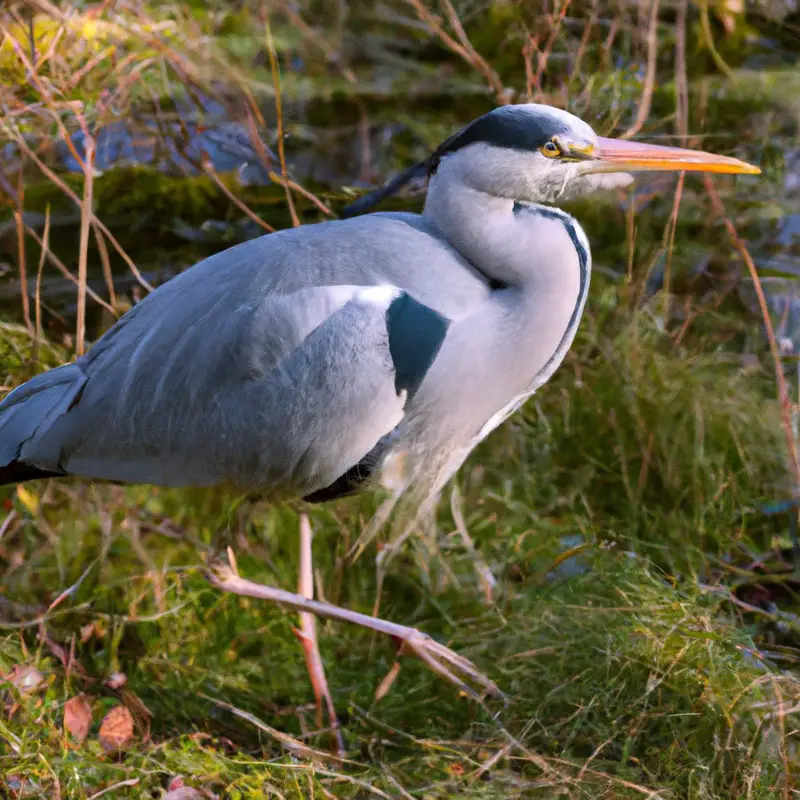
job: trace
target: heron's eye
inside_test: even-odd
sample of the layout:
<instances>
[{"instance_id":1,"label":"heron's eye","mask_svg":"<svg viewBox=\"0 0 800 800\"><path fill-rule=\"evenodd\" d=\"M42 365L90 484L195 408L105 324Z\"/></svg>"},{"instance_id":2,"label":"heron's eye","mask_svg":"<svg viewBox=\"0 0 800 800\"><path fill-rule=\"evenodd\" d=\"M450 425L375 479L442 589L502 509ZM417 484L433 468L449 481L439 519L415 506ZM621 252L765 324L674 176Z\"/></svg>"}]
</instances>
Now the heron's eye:
<instances>
[{"instance_id":1,"label":"heron's eye","mask_svg":"<svg viewBox=\"0 0 800 800\"><path fill-rule=\"evenodd\" d=\"M553 141L548 141L544 146L540 148L541 152L548 158L554 158L560 155L561 151L557 143Z\"/></svg>"}]
</instances>

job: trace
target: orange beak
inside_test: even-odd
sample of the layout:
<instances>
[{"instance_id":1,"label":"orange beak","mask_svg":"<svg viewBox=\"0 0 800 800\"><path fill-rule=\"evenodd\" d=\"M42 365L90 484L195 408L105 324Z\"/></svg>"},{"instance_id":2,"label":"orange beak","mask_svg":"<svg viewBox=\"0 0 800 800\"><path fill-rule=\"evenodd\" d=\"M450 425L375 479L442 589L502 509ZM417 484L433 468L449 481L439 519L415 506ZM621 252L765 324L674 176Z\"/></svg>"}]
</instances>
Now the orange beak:
<instances>
[{"instance_id":1,"label":"orange beak","mask_svg":"<svg viewBox=\"0 0 800 800\"><path fill-rule=\"evenodd\" d=\"M592 171L601 172L629 172L654 170L663 171L695 171L731 174L761 174L760 168L734 158L711 154L706 152L599 137L596 146L588 156L596 161Z\"/></svg>"}]
</instances>

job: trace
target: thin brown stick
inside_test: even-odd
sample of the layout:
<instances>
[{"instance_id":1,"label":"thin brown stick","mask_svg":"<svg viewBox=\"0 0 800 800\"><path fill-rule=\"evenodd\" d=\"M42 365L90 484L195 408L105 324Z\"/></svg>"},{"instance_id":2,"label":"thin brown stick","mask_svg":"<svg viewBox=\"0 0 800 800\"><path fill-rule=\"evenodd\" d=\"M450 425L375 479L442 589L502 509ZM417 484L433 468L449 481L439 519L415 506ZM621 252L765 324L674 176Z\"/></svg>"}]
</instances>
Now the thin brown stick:
<instances>
[{"instance_id":1,"label":"thin brown stick","mask_svg":"<svg viewBox=\"0 0 800 800\"><path fill-rule=\"evenodd\" d=\"M307 612L300 612L300 629L295 631L303 646L307 667L315 696L317 729L321 729L323 724L323 699L327 708L330 725L335 735L337 750L342 757L345 752L344 742L319 649L315 616ZM300 557L298 594L313 600L314 592L313 559L312 554L313 533L307 513L302 513L299 520L300 538Z\"/></svg>"},{"instance_id":2,"label":"thin brown stick","mask_svg":"<svg viewBox=\"0 0 800 800\"><path fill-rule=\"evenodd\" d=\"M539 53L538 44L538 37L528 34L522 48L523 61L525 70L526 82L526 98L528 102L532 102L539 89L535 85L536 75L533 65L533 59L534 53Z\"/></svg>"},{"instance_id":3,"label":"thin brown stick","mask_svg":"<svg viewBox=\"0 0 800 800\"><path fill-rule=\"evenodd\" d=\"M779 723L779 749L784 771L784 782L782 794L783 800L791 800L794 794L791 783L791 774L786 742L786 732L784 700L775 676L771 676L772 680L772 687L777 699L777 715Z\"/></svg>"},{"instance_id":4,"label":"thin brown stick","mask_svg":"<svg viewBox=\"0 0 800 800\"><path fill-rule=\"evenodd\" d=\"M116 293L113 280L113 276L107 247L103 236L95 224L92 226L96 244L100 258L109 298L109 304L116 309L117 305Z\"/></svg>"},{"instance_id":5,"label":"thin brown stick","mask_svg":"<svg viewBox=\"0 0 800 800\"><path fill-rule=\"evenodd\" d=\"M217 186L235 206L250 219L270 233L274 232L276 229L263 220L227 187L214 169L209 160L203 159L203 169L212 179Z\"/></svg>"},{"instance_id":6,"label":"thin brown stick","mask_svg":"<svg viewBox=\"0 0 800 800\"><path fill-rule=\"evenodd\" d=\"M731 242L741 255L751 276L765 327L775 373L777 390L789 461L793 474L796 489L800 488L800 463L793 433L790 397L782 366L780 352L769 312L769 308L757 270L748 249L740 238L733 223L727 216L722 202L710 176L705 173L704 178L705 186L711 200L714 211L723 221L727 229Z\"/></svg>"},{"instance_id":7,"label":"thin brown stick","mask_svg":"<svg viewBox=\"0 0 800 800\"><path fill-rule=\"evenodd\" d=\"M57 175L49 168L27 144L19 133L15 139L20 146L47 178L75 203L79 208L83 207L81 198ZM120 256L121 256L136 279L148 292L154 289L144 278L134 263L105 224L92 211L92 221L106 237ZM115 313L113 309L110 310Z\"/></svg>"},{"instance_id":8,"label":"thin brown stick","mask_svg":"<svg viewBox=\"0 0 800 800\"><path fill-rule=\"evenodd\" d=\"M280 10L300 33L314 43L325 55L328 60L335 65L345 79L352 84L356 84L357 80L356 75L342 61L340 53L322 36L317 33L297 12L287 0L276 0Z\"/></svg>"},{"instance_id":9,"label":"thin brown stick","mask_svg":"<svg viewBox=\"0 0 800 800\"><path fill-rule=\"evenodd\" d=\"M474 48L465 31L451 0L442 0L449 22L462 46L469 56L470 61L484 76L497 95L498 102L505 103L505 89L498 74Z\"/></svg>"},{"instance_id":10,"label":"thin brown stick","mask_svg":"<svg viewBox=\"0 0 800 800\"><path fill-rule=\"evenodd\" d=\"M18 259L18 266L24 323L30 332L34 330L31 319L30 310L30 300L28 294L27 269L26 262L24 228L23 216L24 210L24 186L22 165L18 172L16 199L16 207L13 213L16 226Z\"/></svg>"},{"instance_id":11,"label":"thin brown stick","mask_svg":"<svg viewBox=\"0 0 800 800\"><path fill-rule=\"evenodd\" d=\"M688 134L689 103L688 96L688 76L686 56L686 49L688 0L679 0L676 20L675 61L676 109L678 132L681 138L682 146L686 146L686 138Z\"/></svg>"},{"instance_id":12,"label":"thin brown stick","mask_svg":"<svg viewBox=\"0 0 800 800\"><path fill-rule=\"evenodd\" d=\"M50 215L50 207L48 203L46 208L45 217L45 221L42 238L43 242L40 252L35 292L35 343L34 347L35 355L35 360L38 361L39 349L42 338L41 292L41 281L46 260L46 254L49 249Z\"/></svg>"},{"instance_id":13,"label":"thin brown stick","mask_svg":"<svg viewBox=\"0 0 800 800\"><path fill-rule=\"evenodd\" d=\"M79 69L75 71L68 83L69 87L73 89L99 64L106 58L113 55L117 49L117 45L113 44L108 46L91 58Z\"/></svg>"},{"instance_id":14,"label":"thin brown stick","mask_svg":"<svg viewBox=\"0 0 800 800\"><path fill-rule=\"evenodd\" d=\"M473 562L473 566L483 590L485 604L490 606L493 602L493 592L497 582L490 568L476 548L466 526L463 514L461 493L455 484L450 497L451 512L458 532L466 549L470 555Z\"/></svg>"},{"instance_id":15,"label":"thin brown stick","mask_svg":"<svg viewBox=\"0 0 800 800\"><path fill-rule=\"evenodd\" d=\"M320 211L329 216L333 215L332 211L325 203L304 187L291 179L282 177L271 171L268 173L270 180L296 192L305 197L317 207Z\"/></svg>"},{"instance_id":16,"label":"thin brown stick","mask_svg":"<svg viewBox=\"0 0 800 800\"><path fill-rule=\"evenodd\" d=\"M537 93L541 93L541 85L554 44L560 32L563 21L570 4L571 0L564 0L557 16L551 14L550 31L546 43L539 53L535 81L537 89Z\"/></svg>"},{"instance_id":17,"label":"thin brown stick","mask_svg":"<svg viewBox=\"0 0 800 800\"><path fill-rule=\"evenodd\" d=\"M85 124L81 119L84 135L84 150L85 154L84 177L84 183L79 241L78 266L78 284L77 307L76 338L75 347L77 356L82 356L85 350L86 328L86 295L88 272L88 250L90 229L93 213L93 193L94 159L95 141Z\"/></svg>"},{"instance_id":18,"label":"thin brown stick","mask_svg":"<svg viewBox=\"0 0 800 800\"><path fill-rule=\"evenodd\" d=\"M685 177L685 172L680 172L678 178L674 198L672 211L668 227L669 232L664 274L664 300L662 313L665 327L668 324L670 309L671 275L672 259L680 205Z\"/></svg>"},{"instance_id":19,"label":"thin brown stick","mask_svg":"<svg viewBox=\"0 0 800 800\"><path fill-rule=\"evenodd\" d=\"M642 95L636 118L632 126L622 134L620 138L625 139L631 138L639 132L649 116L655 83L657 54L658 50L657 27L660 0L652 0L649 21L647 39L647 59L645 77Z\"/></svg>"},{"instance_id":20,"label":"thin brown stick","mask_svg":"<svg viewBox=\"0 0 800 800\"><path fill-rule=\"evenodd\" d=\"M26 224L25 227L26 232L36 241L43 250L50 261L63 276L77 286L79 282L77 278L52 251L47 244L34 229ZM87 286L86 292L88 296L112 314L116 313L114 308Z\"/></svg>"},{"instance_id":21,"label":"thin brown stick","mask_svg":"<svg viewBox=\"0 0 800 800\"><path fill-rule=\"evenodd\" d=\"M420 0L405 0L413 7L421 21L425 22L431 30L449 49L482 74L495 93L499 103L506 103L506 91L497 73L474 48L467 37L459 20L450 0L443 0L449 20L455 31L457 36L461 41L457 41L445 31L439 18Z\"/></svg>"},{"instance_id":22,"label":"thin brown stick","mask_svg":"<svg viewBox=\"0 0 800 800\"><path fill-rule=\"evenodd\" d=\"M288 177L285 156L284 127L280 76L275 45L272 34L268 13L262 2L262 13L264 20L267 45L275 95L275 101L277 132L278 141L277 141L279 161L286 198L293 226L300 227L300 221L296 212L292 195L286 182Z\"/></svg>"},{"instance_id":23,"label":"thin brown stick","mask_svg":"<svg viewBox=\"0 0 800 800\"><path fill-rule=\"evenodd\" d=\"M230 704L206 695L201 696L220 707L228 710L240 718L252 724L273 738L290 752L298 756L325 761L341 761L342 759L311 747L297 739L268 725L253 715Z\"/></svg>"},{"instance_id":24,"label":"thin brown stick","mask_svg":"<svg viewBox=\"0 0 800 800\"><path fill-rule=\"evenodd\" d=\"M584 26L584 30L579 43L573 64L570 70L571 76L577 76L581 75L581 69L583 58L586 52L591 36L592 31L598 20L599 13L597 0L593 0L591 14L589 19Z\"/></svg>"}]
</instances>

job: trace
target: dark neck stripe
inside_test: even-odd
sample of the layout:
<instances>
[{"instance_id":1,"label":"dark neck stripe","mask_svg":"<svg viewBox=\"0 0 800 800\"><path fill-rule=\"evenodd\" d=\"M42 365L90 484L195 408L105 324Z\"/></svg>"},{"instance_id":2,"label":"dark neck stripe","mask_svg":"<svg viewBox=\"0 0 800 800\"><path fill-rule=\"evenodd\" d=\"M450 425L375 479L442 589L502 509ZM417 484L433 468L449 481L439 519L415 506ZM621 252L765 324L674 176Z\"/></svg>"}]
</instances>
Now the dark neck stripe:
<instances>
[{"instance_id":1,"label":"dark neck stripe","mask_svg":"<svg viewBox=\"0 0 800 800\"><path fill-rule=\"evenodd\" d=\"M532 392L547 381L566 353L571 343L583 312L588 292L591 267L590 253L577 227L576 220L565 212L548 206L515 202L512 209L515 215L530 213L561 222L568 234L578 255L580 276L579 292L577 301L562 339L552 356L534 379L531 389Z\"/></svg>"},{"instance_id":2,"label":"dark neck stripe","mask_svg":"<svg viewBox=\"0 0 800 800\"><path fill-rule=\"evenodd\" d=\"M548 206L529 204L514 202L513 209L513 214L531 213L545 218L560 221L565 228L578 254L581 276L581 284L580 289L582 295L584 288L584 283L588 278L590 254L577 231L574 218L565 212Z\"/></svg>"}]
</instances>

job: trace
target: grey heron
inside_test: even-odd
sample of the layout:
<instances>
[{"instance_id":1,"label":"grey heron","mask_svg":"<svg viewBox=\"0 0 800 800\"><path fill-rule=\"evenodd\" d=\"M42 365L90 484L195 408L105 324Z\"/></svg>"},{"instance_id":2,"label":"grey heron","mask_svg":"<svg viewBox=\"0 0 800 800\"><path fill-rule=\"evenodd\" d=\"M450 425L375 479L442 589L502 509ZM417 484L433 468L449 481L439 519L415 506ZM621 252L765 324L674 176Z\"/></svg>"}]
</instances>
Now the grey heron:
<instances>
[{"instance_id":1,"label":"grey heron","mask_svg":"<svg viewBox=\"0 0 800 800\"><path fill-rule=\"evenodd\" d=\"M757 174L759 169L736 159L695 151L598 137L589 125L569 113L541 104L502 106L478 118L444 142L431 157L356 205L354 211L365 210L417 174L428 173L429 183L423 213L374 213L285 230L243 243L208 258L159 287L130 310L78 360L39 375L12 391L0 405L0 484L62 475L169 486L230 486L271 499L329 500L380 484L393 495L435 496L472 449L551 377L572 344L587 298L591 266L589 242L577 220L552 204L600 189L625 186L637 170L675 170ZM299 611L356 622L399 638L436 671L467 689L471 680L487 691L497 688L467 661L415 630L241 579L234 571L217 570L211 578L222 589L272 600Z\"/></svg>"}]
</instances>

